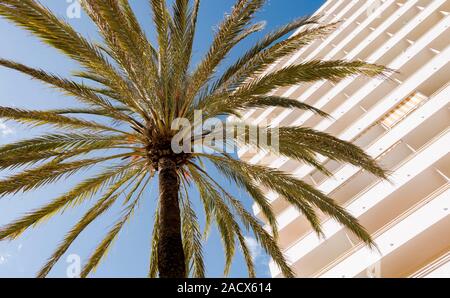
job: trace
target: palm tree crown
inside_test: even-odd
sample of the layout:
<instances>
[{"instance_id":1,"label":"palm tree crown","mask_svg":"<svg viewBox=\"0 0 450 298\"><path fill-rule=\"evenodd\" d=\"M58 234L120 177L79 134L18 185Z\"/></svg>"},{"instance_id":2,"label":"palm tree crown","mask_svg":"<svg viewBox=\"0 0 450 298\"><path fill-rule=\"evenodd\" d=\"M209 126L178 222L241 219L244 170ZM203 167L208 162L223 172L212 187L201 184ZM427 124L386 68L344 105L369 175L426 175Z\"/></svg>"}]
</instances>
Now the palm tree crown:
<instances>
[{"instance_id":1,"label":"palm tree crown","mask_svg":"<svg viewBox=\"0 0 450 298\"><path fill-rule=\"evenodd\" d=\"M38 277L45 277L84 229L112 206L121 202L126 208L84 265L80 276L86 277L100 262L143 198L142 194L152 179L159 179L159 197L152 239L150 277L204 277L205 271L202 254L202 233L187 189L196 186L206 217L206 233L212 223L216 224L224 244L226 263L224 274L228 273L237 246L244 255L250 277L255 275L254 265L245 238L245 233L253 233L264 250L271 256L286 278L294 275L276 243L277 233L275 216L260 186L278 193L302 212L318 235L322 234L318 211L330 216L343 225L369 246L373 245L370 236L354 217L330 198L310 185L287 174L271 168L247 163L219 150L211 152L175 152L171 145L176 132L171 127L176 119L183 118L193 122L196 110L201 110L205 118L241 115L245 109L273 107L303 109L327 117L326 113L299 101L273 95L276 89L321 80L339 81L350 76L385 76L388 71L385 67L358 61L306 61L268 72L269 66L333 31L337 24L320 24L320 16L300 18L266 35L223 72L218 73L218 69L235 45L252 34L263 29L263 24L251 22L265 0L238 0L218 28L211 46L202 60L195 66L191 60L200 0L174 0L171 10L165 0L150 0L158 46L151 44L136 18L127 0L80 0L83 9L95 24L104 41L100 44L88 40L36 0L0 0L0 15L30 32L81 65L72 78L65 78L9 60L0 59L0 65L23 73L47 84L78 100L80 106L58 110L28 110L0 106L0 117L34 126L49 125L57 131L0 147L0 170L20 169L0 182L0 196L29 191L57 181L88 167L102 167L100 173L81 182L68 192L0 229L0 240L14 239L27 230L68 208L73 208L87 200L95 198L92 206L68 233L39 273ZM381 178L386 178L386 172L358 147L329 135L306 127L279 127L279 154L310 165L327 175L331 175L319 160L320 156L357 166ZM208 172L206 162L238 187L244 189L261 209L271 228L271 234L243 206L241 202L222 186ZM244 135L226 134L225 143L243 144L250 129L246 129ZM204 131L191 142L198 142L210 137L213 131ZM264 150L271 150L250 141L248 145ZM281 38L295 30L299 32L286 39Z\"/></svg>"}]
</instances>

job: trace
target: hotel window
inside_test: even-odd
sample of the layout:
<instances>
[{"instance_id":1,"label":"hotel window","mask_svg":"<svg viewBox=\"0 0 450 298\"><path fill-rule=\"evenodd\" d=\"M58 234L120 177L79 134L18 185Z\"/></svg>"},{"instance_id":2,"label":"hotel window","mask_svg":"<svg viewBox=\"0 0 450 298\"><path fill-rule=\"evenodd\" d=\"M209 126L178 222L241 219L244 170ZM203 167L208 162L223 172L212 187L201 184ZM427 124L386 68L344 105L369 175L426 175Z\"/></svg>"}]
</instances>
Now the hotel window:
<instances>
[{"instance_id":1,"label":"hotel window","mask_svg":"<svg viewBox=\"0 0 450 298\"><path fill-rule=\"evenodd\" d=\"M409 114L421 105L427 98L426 96L418 92L415 92L404 100L399 104L384 117L381 119L381 123L386 127L390 129L394 127L398 123Z\"/></svg>"}]
</instances>

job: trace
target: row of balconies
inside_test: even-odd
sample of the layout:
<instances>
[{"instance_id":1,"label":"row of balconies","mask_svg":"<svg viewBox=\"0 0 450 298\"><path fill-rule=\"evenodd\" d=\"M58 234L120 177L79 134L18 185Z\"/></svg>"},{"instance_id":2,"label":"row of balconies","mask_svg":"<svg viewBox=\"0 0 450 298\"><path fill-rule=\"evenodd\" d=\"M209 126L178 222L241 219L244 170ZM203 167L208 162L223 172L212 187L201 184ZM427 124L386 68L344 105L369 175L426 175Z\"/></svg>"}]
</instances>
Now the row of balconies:
<instances>
[{"instance_id":1,"label":"row of balconies","mask_svg":"<svg viewBox=\"0 0 450 298\"><path fill-rule=\"evenodd\" d=\"M389 169L394 170L400 164L415 154L424 144L430 138L437 135L442 131L446 129L449 118L447 107L448 103L448 97L450 93L450 86L448 86L445 92L440 93L412 114L396 127L387 134L382 137L367 150L369 154L377 158ZM356 196L364 193L377 181L373 176L350 165L346 165L335 173L335 179L327 179L321 184L316 186L320 190L330 195L337 201L342 204ZM302 234L301 229L294 232L289 229L284 230L284 228L291 227L295 230L297 226L305 226L306 222L295 209L289 206L281 197L272 196L272 204L279 207L276 211L280 212L278 217L280 233L280 244L285 247L290 245L291 241L298 239ZM305 229L310 229L306 224Z\"/></svg>"},{"instance_id":2,"label":"row of balconies","mask_svg":"<svg viewBox=\"0 0 450 298\"><path fill-rule=\"evenodd\" d=\"M368 127L357 135L353 140L359 145L371 152L369 145L377 140L377 138L380 138L383 133L387 133L384 127L376 123ZM294 171L293 171L296 176L301 179L305 179L309 174L313 174L315 172L312 172L313 168L303 165L305 166L300 166ZM284 170L290 170L289 166L296 163L293 161L288 161L287 159L283 159L277 164L273 161L272 166L280 168ZM448 98L442 99L443 94L448 94L447 88L442 89L438 94L438 98L441 98L441 102L448 102ZM336 164L332 163L332 167L336 167ZM309 182L314 184L314 181L308 180ZM377 152L376 156L383 152ZM256 207L255 210L258 214L258 210ZM445 77L445 72L441 74ZM398 138L393 140L394 141L398 141ZM392 136L396 134L391 133ZM276 196L271 195L275 198ZM330 169L333 170L333 168Z\"/></svg>"},{"instance_id":3,"label":"row of balconies","mask_svg":"<svg viewBox=\"0 0 450 298\"><path fill-rule=\"evenodd\" d=\"M368 269L378 267L379 273L378 277L402 277L407 276L425 264L432 258L441 254L449 249L450 236L445 232L450 226L450 219L448 209L448 198L450 194L448 183L421 201L374 234L377 243L380 249L380 254L360 246L354 246L343 258L339 258L314 276L321 277L367 277Z\"/></svg>"},{"instance_id":4,"label":"row of balconies","mask_svg":"<svg viewBox=\"0 0 450 298\"><path fill-rule=\"evenodd\" d=\"M346 20L343 24L322 42L302 49L295 55L287 61L283 61L275 65L275 69L300 61L320 58L324 58L321 52L329 53L331 48L340 49L350 41L350 42L365 28L369 25L377 26L375 24L371 24L370 21L374 21L379 22L379 14L389 7L395 4L395 1L391 0L386 3L377 9L375 13L371 13L368 17L368 10L372 4L370 1L360 1L354 0L352 1L341 1L340 3L336 3L336 7L340 10L338 14L333 14L325 15L324 18L323 23L328 23L340 20ZM263 111L258 110L253 113L253 117L259 116ZM287 92L287 96L291 96L293 92ZM337 46L333 43L339 41L339 46ZM355 14L354 11L357 7L359 9ZM326 56L328 57L335 56L329 54ZM394 10L395 6L393 6L391 10ZM295 93L293 98L296 98ZM357 30L355 31L355 26Z\"/></svg>"},{"instance_id":5,"label":"row of balconies","mask_svg":"<svg viewBox=\"0 0 450 298\"><path fill-rule=\"evenodd\" d=\"M431 30L416 43L415 43L389 66L403 71L402 66L407 74L413 73L413 69L408 68L409 65L415 65L416 69L421 64L416 61L430 59L430 56L438 54L442 49L442 42L443 38L438 37L448 33L446 30L448 28L449 22L447 18L435 26L435 30ZM367 82L366 80L347 80L335 86L329 83L317 83L315 87L307 89L312 91L301 94L299 99L315 105L318 107L330 112L347 100L350 94L352 94ZM349 116L357 116L370 108L369 104L374 102L394 88L396 84L384 84L375 81L376 86L365 86L366 93L364 94L369 97L360 105L359 105L352 111L354 115L350 113ZM300 117L298 111L294 112L288 110L284 110L273 123L277 124L281 122L281 125L290 125L295 121L295 125L302 124L309 119L313 118L305 125L317 123L320 119L309 113L304 113ZM425 8L417 18L423 18L430 15L434 10L443 8L438 5L440 1L432 2L432 7ZM398 42L398 37L404 37L409 32L422 26L413 27L412 24L407 29L395 36L390 40ZM266 110L256 122L269 116L275 110ZM346 112L341 109L332 114L336 119ZM381 56L381 52L377 51L372 58L373 62L377 62L376 59ZM249 154L245 155L245 149L241 149L240 155L244 159L248 158ZM371 90L375 87L382 84L382 86L368 95L366 90ZM319 102L304 100L308 98L315 99L320 98ZM392 47L392 42L390 42L386 47ZM426 46L434 41L435 45L431 43L431 47ZM410 23L413 23L418 20L414 20ZM435 17L432 18L437 21ZM351 117L348 117L352 121Z\"/></svg>"},{"instance_id":6,"label":"row of balconies","mask_svg":"<svg viewBox=\"0 0 450 298\"><path fill-rule=\"evenodd\" d=\"M370 185L354 196L348 201L341 202L368 230L374 236L384 226L394 220L396 215L401 214L423 199L428 197L428 193L432 193L438 188L448 185L450 173L450 156L446 147L450 139L450 131L447 129L434 139L426 144L418 151L408 156L392 174L392 183L378 182ZM355 237L348 235L343 227L330 218L323 222L326 239L319 239L312 231L302 236L297 232L305 220L298 214L289 214L289 208L284 215L291 218L290 222L280 229L280 241L300 239L285 249L286 254L301 276L309 276L340 256L348 254L348 250L352 248L354 244L358 244ZM280 227L284 224L280 218ZM445 203L449 204L447 195ZM325 254L317 258L321 252ZM421 185L420 189L416 185Z\"/></svg>"},{"instance_id":7,"label":"row of balconies","mask_svg":"<svg viewBox=\"0 0 450 298\"><path fill-rule=\"evenodd\" d=\"M449 117L447 108L450 91L450 87L448 86L440 91L433 95L431 99L396 126L389 133L382 137L372 146L367 151L374 156L384 149L409 132L413 132L404 138L409 143L413 144L414 148L419 148L420 144L416 139L420 140L422 136L431 136L436 134L436 131L442 130L448 122ZM355 174L358 170L350 166L347 166L336 174L336 180L327 180L320 188L323 192L330 193L342 203L351 196L352 188L355 195L358 191L364 194L364 190L369 186L369 182L374 182L369 179L366 184L363 183L367 177L371 178L370 174L359 178ZM281 232L293 236L290 241L295 240L309 230L306 221L296 213L289 215L292 211L292 208L280 215L280 222L285 222L283 214L291 218L290 225L294 231L286 228L283 224L280 228ZM271 199L276 212L279 212L289 205L275 195ZM403 147L396 150L390 150L391 156L406 157L400 153L409 153L408 149L413 147ZM394 161L392 163L397 164L400 160ZM343 180L347 182L342 184ZM435 131L434 134L430 129ZM411 150L416 151L417 149Z\"/></svg>"},{"instance_id":8,"label":"row of balconies","mask_svg":"<svg viewBox=\"0 0 450 298\"><path fill-rule=\"evenodd\" d=\"M366 94L371 92L372 85L366 86L356 94L350 98L333 114L337 120L331 121L327 119L322 120L315 128L319 130L328 130L328 132L338 135L347 127L356 120L362 123L357 127L346 131L348 136L343 138L347 140L354 140L356 136L373 124L377 119L372 120L372 122L367 121L361 122L369 116L379 115L380 118L391 110L385 108L390 103L388 99L393 99L398 104L399 101L407 96L407 92L413 92L416 83L419 83L419 91L421 85L426 86L428 95L441 85L434 82L445 82L449 65L442 64L446 62L449 49L448 48L443 52L438 54L426 65L418 71L413 73L404 84L392 90L392 84L378 80L374 80L375 84L381 85L373 91L377 95L383 94L390 91L383 101L378 101L372 100L372 106L368 106L370 102L366 99ZM273 156L263 155L254 156L249 162L256 163L266 163L273 160ZM281 166L279 159L272 164L277 167ZM374 114L373 111L379 109L384 114ZM371 98L379 98L384 96L375 96ZM361 108L361 103L367 105ZM433 77L433 80L425 80ZM430 81L434 85L430 87ZM340 118L336 116L343 114ZM434 86L434 90L429 88ZM286 161L291 163L294 161ZM446 21L449 22L449 17Z\"/></svg>"},{"instance_id":9,"label":"row of balconies","mask_svg":"<svg viewBox=\"0 0 450 298\"><path fill-rule=\"evenodd\" d=\"M323 82L278 90L274 94L295 98L323 109L333 115L334 121L324 120L310 113L276 108L249 111L243 119L253 118L252 123L270 119L274 125L304 125L332 133L344 139L357 143L388 168L394 170L395 184L386 186L364 171L322 158L323 162L335 174L335 178L325 177L312 168L284 158L280 158L261 152L256 155L244 148L239 151L240 157L253 163L263 164L284 170L314 185L353 211L374 236L382 248L383 256L374 257L358 244L357 239L347 233L336 223L322 215L327 235L327 240L320 240L312 233L306 221L298 212L275 193L268 193L267 197L278 216L280 242L300 276L367 276L374 265L382 267L382 276L406 276L415 272L430 255L437 256L445 246L441 241L421 257L404 252L412 245L421 245L419 237L433 237L433 233L423 231L438 230L448 226L444 223L448 213L430 220L401 243L383 243L391 240L403 221L410 215L423 209L423 202L441 202L442 192L447 195L450 160L437 144L448 142L448 133L445 129L450 118L448 113L449 85L439 88L447 83L450 69L448 44L445 37L450 34L448 14L450 3L444 0L411 0L404 2L385 0L375 13L367 15L368 1L346 1L336 0L327 2L320 10L327 16L325 22L344 20L340 28L326 38L301 49L298 53L276 65L274 69L300 61L312 59L363 59L371 62L384 64L401 72L393 76L393 82L378 80L346 80L338 84ZM399 104L410 94L418 90L423 93L423 97L411 110L399 114L398 119L387 119L386 115L400 109ZM280 273L272 263L271 270L275 277ZM425 185L417 192L413 186L418 184ZM259 208L254 206L255 213L261 217ZM363 263L357 256L368 258ZM366 199L364 206L357 205ZM397 268L406 268L401 273ZM419 167L411 167L419 162Z\"/></svg>"}]
</instances>

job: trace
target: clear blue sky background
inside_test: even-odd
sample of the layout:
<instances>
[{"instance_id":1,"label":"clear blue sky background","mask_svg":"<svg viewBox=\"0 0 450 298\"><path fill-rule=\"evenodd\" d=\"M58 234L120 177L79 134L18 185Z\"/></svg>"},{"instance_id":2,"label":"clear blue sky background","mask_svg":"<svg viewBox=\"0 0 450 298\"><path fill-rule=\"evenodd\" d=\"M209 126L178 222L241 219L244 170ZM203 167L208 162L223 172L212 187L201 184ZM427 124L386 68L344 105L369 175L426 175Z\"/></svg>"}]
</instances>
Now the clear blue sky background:
<instances>
[{"instance_id":1,"label":"clear blue sky background","mask_svg":"<svg viewBox=\"0 0 450 298\"><path fill-rule=\"evenodd\" d=\"M35 229L29 230L19 239L9 242L0 242L0 277L32 277L51 254L64 235L80 217L89 205L89 202L79 208L67 211L61 216L57 216ZM143 277L147 274L149 259L149 247L157 189L153 188L149 190L139 210L124 230L104 261L92 276L97 277ZM77 69L77 64L40 42L28 33L0 18L0 57L17 61L63 75L69 75L71 71ZM37 109L41 109L74 106L75 102L42 84L16 72L0 68L0 105ZM58 184L42 188L31 193L17 195L0 199L0 225L4 225L28 211L41 205L56 197L92 172L87 171L60 182ZM70 254L79 254L83 261L87 258L119 215L120 205L91 225L83 235L79 237L49 276L54 277L65 277L67 267L66 256ZM297 17L312 13L322 5L325 0L270 0L256 19L267 21L266 32ZM199 24L194 52L194 61L198 61L209 47L213 34L213 30L236 0L203 0L200 11ZM218 234L214 228L204 248L205 261L208 277L222 277L224 261L223 251ZM6 123L0 122L0 145L45 132L45 129L29 131L10 122ZM130 0L147 33L152 37L152 30L149 7L146 0ZM86 16L68 20L78 31L93 39L99 39L96 30ZM268 259L258 247L253 247L258 277L269 277ZM42 0L41 2L49 7L59 15L65 18L68 5L65 0ZM242 256L238 253L235 257L230 277L247 277L246 268ZM228 61L232 61L255 41L259 34L242 43L230 56ZM251 208L251 202L241 191L230 189L234 194L242 199L246 207ZM5 177L12 172L0 172L0 177ZM202 222L201 209L197 208L199 216Z\"/></svg>"}]
</instances>

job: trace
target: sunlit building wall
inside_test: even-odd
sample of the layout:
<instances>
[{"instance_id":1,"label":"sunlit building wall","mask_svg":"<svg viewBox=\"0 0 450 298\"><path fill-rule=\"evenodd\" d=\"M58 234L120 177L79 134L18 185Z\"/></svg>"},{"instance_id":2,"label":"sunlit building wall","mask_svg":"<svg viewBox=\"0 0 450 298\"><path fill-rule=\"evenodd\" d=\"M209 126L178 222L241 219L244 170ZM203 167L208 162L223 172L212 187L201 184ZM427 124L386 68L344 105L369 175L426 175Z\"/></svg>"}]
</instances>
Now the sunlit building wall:
<instances>
[{"instance_id":1,"label":"sunlit building wall","mask_svg":"<svg viewBox=\"0 0 450 298\"><path fill-rule=\"evenodd\" d=\"M276 213L280 238L279 244L299 277L450 277L450 154L450 106L450 0L329 0L315 13L323 15L322 21L326 23L341 21L337 29L328 36L301 49L296 54L273 65L274 69L313 59L331 59L362 60L387 66L398 71L387 81L382 79L352 78L335 84L327 81L300 85L277 90L276 95L297 99L328 112L333 117L327 120L309 112L277 108L249 110L243 117L253 123L269 123L282 126L303 125L324 131L361 146L382 165L392 172L390 182L382 181L358 168L322 158L323 163L335 176L330 178L301 163L264 152L255 152L246 148L240 148L239 157L251 163L264 165L286 171L318 188L344 206L366 227L378 245L379 251L367 249L352 234L327 216L321 216L326 238L318 238L300 212L275 193L267 192L267 197ZM282 277L279 268L271 261L270 268L273 277ZM258 207L254 206L254 213L264 220Z\"/></svg>"}]
</instances>

